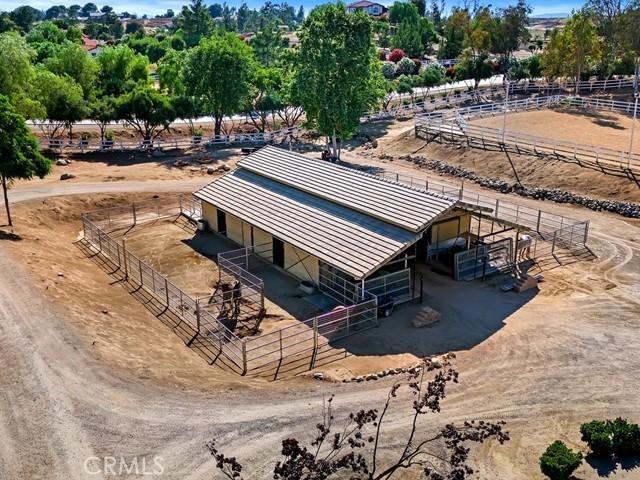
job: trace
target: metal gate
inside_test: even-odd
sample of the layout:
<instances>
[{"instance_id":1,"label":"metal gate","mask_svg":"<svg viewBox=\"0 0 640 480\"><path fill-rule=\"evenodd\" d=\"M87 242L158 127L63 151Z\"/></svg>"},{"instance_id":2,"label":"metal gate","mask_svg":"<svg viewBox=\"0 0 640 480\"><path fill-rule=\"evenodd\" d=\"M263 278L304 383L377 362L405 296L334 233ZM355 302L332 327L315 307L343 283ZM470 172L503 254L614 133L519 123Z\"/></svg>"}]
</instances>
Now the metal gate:
<instances>
[{"instance_id":1,"label":"metal gate","mask_svg":"<svg viewBox=\"0 0 640 480\"><path fill-rule=\"evenodd\" d=\"M499 271L503 271L510 268L512 264L513 241L510 237L488 244L481 244L474 248L454 255L454 279L465 281L486 277L486 276Z\"/></svg>"}]
</instances>

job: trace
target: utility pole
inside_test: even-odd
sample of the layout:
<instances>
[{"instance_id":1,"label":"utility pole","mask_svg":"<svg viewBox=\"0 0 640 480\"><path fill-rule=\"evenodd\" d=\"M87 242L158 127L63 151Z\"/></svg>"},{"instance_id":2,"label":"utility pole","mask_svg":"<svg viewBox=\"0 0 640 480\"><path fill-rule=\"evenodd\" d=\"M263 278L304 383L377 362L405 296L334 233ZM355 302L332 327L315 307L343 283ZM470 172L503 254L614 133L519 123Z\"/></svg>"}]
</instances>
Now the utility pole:
<instances>
[{"instance_id":1,"label":"utility pole","mask_svg":"<svg viewBox=\"0 0 640 480\"><path fill-rule=\"evenodd\" d=\"M634 138L636 118L637 116L638 102L640 95L638 88L638 79L640 71L640 63L637 63L636 68L634 80L634 112L633 116L631 132L629 148L628 157L628 168L630 165L632 154Z\"/></svg>"},{"instance_id":2,"label":"utility pole","mask_svg":"<svg viewBox=\"0 0 640 480\"><path fill-rule=\"evenodd\" d=\"M502 137L502 143L504 146L505 140L506 126L507 114L508 104L509 98L510 84L506 79L506 75L505 73L506 93L506 99L504 104L503 115Z\"/></svg>"}]
</instances>

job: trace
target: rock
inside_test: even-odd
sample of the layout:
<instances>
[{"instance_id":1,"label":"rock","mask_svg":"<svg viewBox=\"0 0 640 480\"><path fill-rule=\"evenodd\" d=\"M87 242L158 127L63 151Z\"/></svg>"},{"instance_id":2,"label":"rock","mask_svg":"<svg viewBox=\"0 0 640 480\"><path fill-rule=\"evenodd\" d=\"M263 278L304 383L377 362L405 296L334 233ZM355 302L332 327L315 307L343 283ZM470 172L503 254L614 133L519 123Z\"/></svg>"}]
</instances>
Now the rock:
<instances>
[{"instance_id":1,"label":"rock","mask_svg":"<svg viewBox=\"0 0 640 480\"><path fill-rule=\"evenodd\" d=\"M231 169L232 168L225 164L225 165L220 166L219 169L221 171L227 172L231 170Z\"/></svg>"},{"instance_id":2,"label":"rock","mask_svg":"<svg viewBox=\"0 0 640 480\"><path fill-rule=\"evenodd\" d=\"M65 173L60 176L60 180L66 180L76 178L76 177L74 174L70 173Z\"/></svg>"},{"instance_id":3,"label":"rock","mask_svg":"<svg viewBox=\"0 0 640 480\"><path fill-rule=\"evenodd\" d=\"M210 167L209 166L206 170L206 173L210 175L212 175L217 171L214 168Z\"/></svg>"},{"instance_id":4,"label":"rock","mask_svg":"<svg viewBox=\"0 0 640 480\"><path fill-rule=\"evenodd\" d=\"M417 316L412 319L412 325L417 328L420 328L432 325L440 321L441 319L441 314L433 308L429 307L424 307Z\"/></svg>"},{"instance_id":5,"label":"rock","mask_svg":"<svg viewBox=\"0 0 640 480\"><path fill-rule=\"evenodd\" d=\"M157 158L162 157L166 156L165 155L161 148L154 149L152 156Z\"/></svg>"},{"instance_id":6,"label":"rock","mask_svg":"<svg viewBox=\"0 0 640 480\"><path fill-rule=\"evenodd\" d=\"M443 362L441 358L437 357L432 357L430 360L431 366L435 367L436 368L442 368L443 366Z\"/></svg>"},{"instance_id":7,"label":"rock","mask_svg":"<svg viewBox=\"0 0 640 480\"><path fill-rule=\"evenodd\" d=\"M56 165L59 166L67 166L69 163L69 161L65 159L61 158L57 160L56 161Z\"/></svg>"},{"instance_id":8,"label":"rock","mask_svg":"<svg viewBox=\"0 0 640 480\"><path fill-rule=\"evenodd\" d=\"M365 377L365 379L368 381L373 380L377 380L378 378L379 377L375 374L370 374Z\"/></svg>"},{"instance_id":9,"label":"rock","mask_svg":"<svg viewBox=\"0 0 640 480\"><path fill-rule=\"evenodd\" d=\"M100 312L104 314L108 314L109 312L108 310L104 309Z\"/></svg>"},{"instance_id":10,"label":"rock","mask_svg":"<svg viewBox=\"0 0 640 480\"><path fill-rule=\"evenodd\" d=\"M323 380L324 378L324 374L321 372L317 372L313 374L313 378L317 380Z\"/></svg>"},{"instance_id":11,"label":"rock","mask_svg":"<svg viewBox=\"0 0 640 480\"><path fill-rule=\"evenodd\" d=\"M363 382L364 381L364 377L362 376L356 376L358 377L354 377L354 380L359 383Z\"/></svg>"},{"instance_id":12,"label":"rock","mask_svg":"<svg viewBox=\"0 0 640 480\"><path fill-rule=\"evenodd\" d=\"M57 275L59 277L64 277L64 273L62 272L58 272Z\"/></svg>"}]
</instances>

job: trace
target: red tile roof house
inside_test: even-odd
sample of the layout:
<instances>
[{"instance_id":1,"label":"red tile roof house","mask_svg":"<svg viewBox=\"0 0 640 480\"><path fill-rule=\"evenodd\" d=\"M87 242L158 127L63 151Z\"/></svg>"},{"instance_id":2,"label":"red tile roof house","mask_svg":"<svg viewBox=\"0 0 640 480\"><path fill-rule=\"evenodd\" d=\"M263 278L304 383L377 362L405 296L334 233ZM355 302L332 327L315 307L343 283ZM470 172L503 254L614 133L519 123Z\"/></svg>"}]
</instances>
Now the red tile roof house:
<instances>
[{"instance_id":1,"label":"red tile roof house","mask_svg":"<svg viewBox=\"0 0 640 480\"><path fill-rule=\"evenodd\" d=\"M368 1L369 0L362 0L349 4L347 7L348 12L353 13L360 9L369 15L374 16L379 16L384 14L388 11L387 7L381 4Z\"/></svg>"}]
</instances>

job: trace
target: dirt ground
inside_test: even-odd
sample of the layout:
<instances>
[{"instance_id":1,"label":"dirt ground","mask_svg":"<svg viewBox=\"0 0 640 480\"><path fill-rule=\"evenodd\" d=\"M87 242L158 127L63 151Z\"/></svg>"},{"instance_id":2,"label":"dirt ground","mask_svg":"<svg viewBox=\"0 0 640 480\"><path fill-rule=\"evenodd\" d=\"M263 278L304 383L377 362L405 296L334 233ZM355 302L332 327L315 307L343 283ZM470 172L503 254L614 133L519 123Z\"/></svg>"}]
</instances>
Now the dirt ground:
<instances>
[{"instance_id":1,"label":"dirt ground","mask_svg":"<svg viewBox=\"0 0 640 480\"><path fill-rule=\"evenodd\" d=\"M364 131L377 139L377 148L368 148L362 139L353 142L342 158L355 164L365 162L375 168L393 171L409 163L398 159L406 155L421 156L459 166L489 178L497 178L516 183L509 156L523 185L559 189L596 198L636 202L640 202L640 185L625 177L606 175L601 172L563 161L515 154L506 155L502 152L482 150L434 143L428 144L414 135L412 120L389 125L382 123L369 125ZM460 185L461 179L448 177L447 182Z\"/></svg>"},{"instance_id":2,"label":"dirt ground","mask_svg":"<svg viewBox=\"0 0 640 480\"><path fill-rule=\"evenodd\" d=\"M589 145L600 146L616 150L628 151L633 119L627 116L607 111L597 111L577 109L543 109L532 111L511 113L507 115L507 131L518 132L569 142L573 142L580 146ZM502 129L503 123L502 115L473 120L473 124ZM640 152L640 135L634 135L633 151Z\"/></svg>"},{"instance_id":3,"label":"dirt ground","mask_svg":"<svg viewBox=\"0 0 640 480\"><path fill-rule=\"evenodd\" d=\"M393 379L358 384L339 384L295 378L277 382L235 376L207 364L77 246L80 212L146 198L158 193L154 182L141 182L135 187L148 193L95 193L95 184L78 183L74 191L83 195L43 198L56 190L36 183L15 187L15 229L0 225L0 267L4 273L0 287L0 421L0 478L85 479L83 463L88 456L161 456L165 479L216 478L215 463L203 445L211 438L247 465L247 478L270 478L269 469L279 452L281 439L295 436L307 442L321 415L322 401L335 392L335 418L343 419L349 411L382 406ZM451 389L440 414L421 420L426 435L439 425L471 419L506 420L511 439L506 445L484 444L473 457L477 479L543 479L536 461L548 443L559 438L571 447L585 450L578 431L580 422L619 415L640 422L640 376L633 374L640 369L640 222L571 206L509 197L513 200L591 222L589 246L597 258L589 262L577 262L547 271L539 292L521 296L499 293L496 285L472 283L458 290L440 275L428 279L426 304L435 303L447 313L438 330L424 329L424 339L413 337L390 317L380 328L354 337L345 345L352 357L323 368L341 375L380 368L391 355L396 362L446 347L456 351L461 383ZM439 178L407 162L378 158L381 151L403 155L420 146L398 138L410 125L379 126L379 149L356 147L344 157L362 168L386 168L431 179ZM602 478L637 480L640 466L596 463L589 459L576 473L583 480ZM391 412L384 442L385 455L402 439L409 421L406 408ZM123 181L110 184L113 188L133 188ZM398 400L411 401L402 391ZM180 179L166 184L184 185Z\"/></svg>"}]
</instances>

